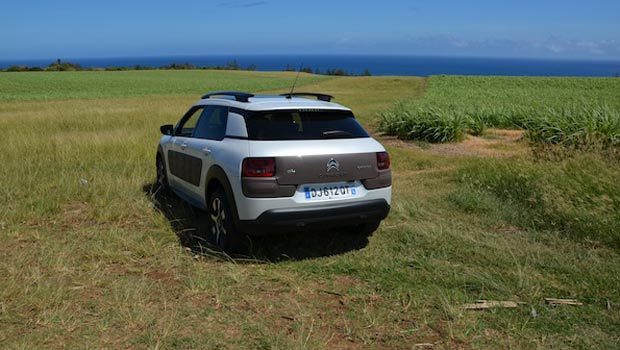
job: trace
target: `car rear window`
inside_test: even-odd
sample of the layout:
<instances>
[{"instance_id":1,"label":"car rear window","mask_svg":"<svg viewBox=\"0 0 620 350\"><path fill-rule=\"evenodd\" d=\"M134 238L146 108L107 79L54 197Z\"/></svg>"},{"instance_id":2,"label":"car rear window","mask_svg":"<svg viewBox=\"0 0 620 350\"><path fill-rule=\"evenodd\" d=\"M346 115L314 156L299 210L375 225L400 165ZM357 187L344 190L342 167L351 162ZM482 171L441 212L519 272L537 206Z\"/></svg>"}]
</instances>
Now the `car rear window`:
<instances>
[{"instance_id":1,"label":"car rear window","mask_svg":"<svg viewBox=\"0 0 620 350\"><path fill-rule=\"evenodd\" d=\"M367 133L357 121L350 111L334 110L278 110L272 111L251 112L245 115L249 140L308 140L342 138L359 138L370 137Z\"/></svg>"}]
</instances>

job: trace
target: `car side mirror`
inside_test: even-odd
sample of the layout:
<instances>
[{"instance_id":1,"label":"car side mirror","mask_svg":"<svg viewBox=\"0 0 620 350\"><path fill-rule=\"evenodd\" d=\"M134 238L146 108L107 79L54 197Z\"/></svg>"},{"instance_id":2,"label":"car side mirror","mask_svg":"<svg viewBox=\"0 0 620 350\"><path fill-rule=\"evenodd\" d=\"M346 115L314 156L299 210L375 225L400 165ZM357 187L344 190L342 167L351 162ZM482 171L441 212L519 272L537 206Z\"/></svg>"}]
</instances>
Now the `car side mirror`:
<instances>
[{"instance_id":1,"label":"car side mirror","mask_svg":"<svg viewBox=\"0 0 620 350\"><path fill-rule=\"evenodd\" d=\"M160 130L163 135L172 135L173 133L173 129L174 129L173 125L169 124L164 125L160 126Z\"/></svg>"}]
</instances>

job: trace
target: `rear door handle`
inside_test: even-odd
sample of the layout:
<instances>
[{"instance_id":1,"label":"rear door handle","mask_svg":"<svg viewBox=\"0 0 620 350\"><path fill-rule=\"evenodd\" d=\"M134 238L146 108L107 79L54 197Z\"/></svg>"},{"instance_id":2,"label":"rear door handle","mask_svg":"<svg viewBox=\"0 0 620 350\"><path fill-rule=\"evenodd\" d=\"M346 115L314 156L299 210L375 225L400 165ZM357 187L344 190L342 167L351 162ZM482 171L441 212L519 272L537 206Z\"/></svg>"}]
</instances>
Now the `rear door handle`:
<instances>
[{"instance_id":1,"label":"rear door handle","mask_svg":"<svg viewBox=\"0 0 620 350\"><path fill-rule=\"evenodd\" d=\"M202 149L202 152L207 156L211 154L212 153L211 149L207 148L203 148L205 149Z\"/></svg>"}]
</instances>

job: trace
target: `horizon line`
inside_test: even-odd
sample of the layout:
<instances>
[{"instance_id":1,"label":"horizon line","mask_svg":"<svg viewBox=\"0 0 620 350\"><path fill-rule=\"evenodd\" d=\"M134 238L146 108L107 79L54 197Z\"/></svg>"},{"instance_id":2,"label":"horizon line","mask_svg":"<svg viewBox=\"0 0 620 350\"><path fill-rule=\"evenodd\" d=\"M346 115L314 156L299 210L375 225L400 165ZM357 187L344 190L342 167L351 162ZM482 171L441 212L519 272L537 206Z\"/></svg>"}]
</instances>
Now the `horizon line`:
<instances>
[{"instance_id":1,"label":"horizon line","mask_svg":"<svg viewBox=\"0 0 620 350\"><path fill-rule=\"evenodd\" d=\"M525 56L465 55L420 54L404 53L379 54L373 53L328 53L324 54L310 53L241 53L235 54L219 53L213 54L167 54L145 55L83 56L66 56L35 58L0 58L0 62L33 61L43 61L48 60L53 63L59 59L64 61L75 60L117 59L165 58L190 58L213 57L227 57L233 59L237 57L261 56L288 57L302 56L329 57L395 57L457 59L486 59L509 60L559 61L594 62L620 62L620 58L567 57L531 56Z\"/></svg>"}]
</instances>

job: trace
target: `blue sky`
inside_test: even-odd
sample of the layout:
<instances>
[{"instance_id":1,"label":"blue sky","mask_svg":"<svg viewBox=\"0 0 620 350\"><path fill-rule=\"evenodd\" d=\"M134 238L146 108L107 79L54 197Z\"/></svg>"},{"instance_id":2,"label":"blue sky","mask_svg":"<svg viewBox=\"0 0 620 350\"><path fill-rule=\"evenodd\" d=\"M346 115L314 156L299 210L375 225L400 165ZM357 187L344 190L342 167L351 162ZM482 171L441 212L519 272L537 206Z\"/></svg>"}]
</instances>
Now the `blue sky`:
<instances>
[{"instance_id":1,"label":"blue sky","mask_svg":"<svg viewBox=\"0 0 620 350\"><path fill-rule=\"evenodd\" d=\"M151 1L90 1L57 0L53 1L3 0L0 9L0 59L17 59L146 56L169 55L246 54L391 54L452 56L620 59L620 0L560 1L541 0L499 1L484 0L388 1L334 1L319 0L298 2L281 0Z\"/></svg>"}]
</instances>

